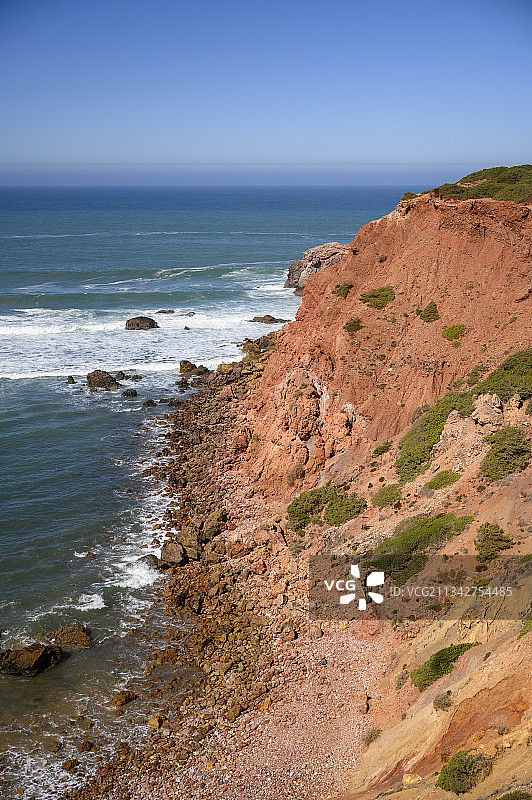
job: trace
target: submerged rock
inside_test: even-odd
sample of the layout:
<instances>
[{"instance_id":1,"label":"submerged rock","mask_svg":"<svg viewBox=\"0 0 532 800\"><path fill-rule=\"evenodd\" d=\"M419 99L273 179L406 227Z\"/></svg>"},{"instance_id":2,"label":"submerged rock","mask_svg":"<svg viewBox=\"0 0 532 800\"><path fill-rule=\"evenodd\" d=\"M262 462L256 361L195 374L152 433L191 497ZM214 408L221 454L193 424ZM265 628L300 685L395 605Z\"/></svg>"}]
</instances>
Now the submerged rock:
<instances>
[{"instance_id":1,"label":"submerged rock","mask_svg":"<svg viewBox=\"0 0 532 800\"><path fill-rule=\"evenodd\" d=\"M143 406L148 407L155 407L156 405L155 401L152 399L147 399L143 404Z\"/></svg>"},{"instance_id":2,"label":"submerged rock","mask_svg":"<svg viewBox=\"0 0 532 800\"><path fill-rule=\"evenodd\" d=\"M161 309L156 312L158 314L173 314L175 313L173 309Z\"/></svg>"},{"instance_id":3,"label":"submerged rock","mask_svg":"<svg viewBox=\"0 0 532 800\"><path fill-rule=\"evenodd\" d=\"M95 370L88 374L87 375L87 382L89 389L94 390L98 389L113 390L120 388L118 383L110 373L102 370Z\"/></svg>"},{"instance_id":4,"label":"submerged rock","mask_svg":"<svg viewBox=\"0 0 532 800\"><path fill-rule=\"evenodd\" d=\"M109 702L113 705L117 707L121 707L132 702L139 697L133 692L129 690L122 690L111 697Z\"/></svg>"},{"instance_id":5,"label":"submerged rock","mask_svg":"<svg viewBox=\"0 0 532 800\"><path fill-rule=\"evenodd\" d=\"M137 316L126 321L126 330L146 330L155 328L159 327L156 321L151 318L144 316Z\"/></svg>"},{"instance_id":6,"label":"submerged rock","mask_svg":"<svg viewBox=\"0 0 532 800\"><path fill-rule=\"evenodd\" d=\"M71 651L75 651L92 646L93 640L90 634L82 623L77 623L70 625L61 627L53 631L46 633L45 637L64 650Z\"/></svg>"},{"instance_id":7,"label":"submerged rock","mask_svg":"<svg viewBox=\"0 0 532 800\"><path fill-rule=\"evenodd\" d=\"M57 664L61 661L62 651L59 646L51 645L42 645L38 641L28 646L17 650L8 650L0 652L0 673L17 676L29 677L33 677L42 672Z\"/></svg>"},{"instance_id":8,"label":"submerged rock","mask_svg":"<svg viewBox=\"0 0 532 800\"><path fill-rule=\"evenodd\" d=\"M129 388L122 392L122 397L127 398L134 398L138 396L138 392L134 389Z\"/></svg>"}]
</instances>

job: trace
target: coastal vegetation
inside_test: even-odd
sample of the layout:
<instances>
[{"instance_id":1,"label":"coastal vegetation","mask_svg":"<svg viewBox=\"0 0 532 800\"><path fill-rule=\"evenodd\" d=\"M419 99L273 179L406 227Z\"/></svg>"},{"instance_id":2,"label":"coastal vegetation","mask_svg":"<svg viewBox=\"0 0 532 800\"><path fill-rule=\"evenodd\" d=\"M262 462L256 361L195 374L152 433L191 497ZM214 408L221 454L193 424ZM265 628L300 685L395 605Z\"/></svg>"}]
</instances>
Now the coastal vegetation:
<instances>
[{"instance_id":1,"label":"coastal vegetation","mask_svg":"<svg viewBox=\"0 0 532 800\"><path fill-rule=\"evenodd\" d=\"M334 294L337 296L345 299L348 295L350 291L353 287L353 284L345 282L341 284L337 284L334 290Z\"/></svg>"},{"instance_id":2,"label":"coastal vegetation","mask_svg":"<svg viewBox=\"0 0 532 800\"><path fill-rule=\"evenodd\" d=\"M417 309L416 313L424 322L429 323L435 321L440 318L437 307L436 303L432 299L424 309Z\"/></svg>"},{"instance_id":3,"label":"coastal vegetation","mask_svg":"<svg viewBox=\"0 0 532 800\"><path fill-rule=\"evenodd\" d=\"M397 526L392 536L379 544L371 558L367 563L374 568L382 570L392 577L398 584L402 584L409 578L422 570L428 559L425 550L430 546L436 545L451 537L456 533L463 531L472 520L471 516L456 517L454 513L442 513L435 516L419 515L409 520L404 521Z\"/></svg>"},{"instance_id":4,"label":"coastal vegetation","mask_svg":"<svg viewBox=\"0 0 532 800\"><path fill-rule=\"evenodd\" d=\"M482 394L496 394L501 401L506 401L517 394L523 400L532 398L532 349L526 349L510 356L483 380L476 383L475 388L465 392L450 391L422 415L399 442L400 454L396 462L396 469L400 478L404 482L412 480L427 469L430 462L431 450L439 440L449 414L455 409L463 417L470 416L474 410L473 399ZM499 431L493 435L492 448L482 463L481 471L489 480L495 480L523 468L528 462L530 455L530 445L518 428L510 428L508 432Z\"/></svg>"},{"instance_id":5,"label":"coastal vegetation","mask_svg":"<svg viewBox=\"0 0 532 800\"><path fill-rule=\"evenodd\" d=\"M455 663L461 655L477 644L475 643L464 643L457 645L452 645L436 652L425 662L417 668L412 671L411 676L412 683L422 692L444 675L449 673L453 670Z\"/></svg>"},{"instance_id":6,"label":"coastal vegetation","mask_svg":"<svg viewBox=\"0 0 532 800\"><path fill-rule=\"evenodd\" d=\"M489 481L499 480L515 472L523 470L529 463L531 455L531 444L525 437L521 429L517 427L507 426L487 436L485 440L492 446L480 464L481 474Z\"/></svg>"},{"instance_id":7,"label":"coastal vegetation","mask_svg":"<svg viewBox=\"0 0 532 800\"><path fill-rule=\"evenodd\" d=\"M460 475L449 470L444 470L439 473L431 480L425 484L425 488L433 490L438 490L452 485L460 479Z\"/></svg>"},{"instance_id":8,"label":"coastal vegetation","mask_svg":"<svg viewBox=\"0 0 532 800\"><path fill-rule=\"evenodd\" d=\"M326 486L316 488L302 493L289 504L287 511L289 520L295 531L302 532L311 521L322 522L321 515L324 511L323 519L327 524L336 526L355 518L365 510L367 504L364 499L355 494L342 493L329 482Z\"/></svg>"},{"instance_id":9,"label":"coastal vegetation","mask_svg":"<svg viewBox=\"0 0 532 800\"><path fill-rule=\"evenodd\" d=\"M488 776L491 772L492 766L491 760L479 753L473 753L469 751L458 751L443 767L437 782L436 786L445 790L453 792L456 794L463 794L472 790L483 778Z\"/></svg>"},{"instance_id":10,"label":"coastal vegetation","mask_svg":"<svg viewBox=\"0 0 532 800\"><path fill-rule=\"evenodd\" d=\"M392 441L388 440L387 441L380 445L375 448L373 452L373 455L378 456L383 454L387 452L391 449L392 445Z\"/></svg>"},{"instance_id":11,"label":"coastal vegetation","mask_svg":"<svg viewBox=\"0 0 532 800\"><path fill-rule=\"evenodd\" d=\"M500 552L512 547L514 543L513 539L509 535L505 534L501 527L496 524L486 522L479 527L479 534L475 541L475 547L478 553L477 557L480 562L489 562L496 558Z\"/></svg>"},{"instance_id":12,"label":"coastal vegetation","mask_svg":"<svg viewBox=\"0 0 532 800\"><path fill-rule=\"evenodd\" d=\"M442 336L449 341L454 341L460 339L465 333L466 329L465 325L461 324L456 324L447 328L442 331Z\"/></svg>"},{"instance_id":13,"label":"coastal vegetation","mask_svg":"<svg viewBox=\"0 0 532 800\"><path fill-rule=\"evenodd\" d=\"M360 318L351 318L345 323L343 327L346 332L353 334L357 332L363 328Z\"/></svg>"},{"instance_id":14,"label":"coastal vegetation","mask_svg":"<svg viewBox=\"0 0 532 800\"><path fill-rule=\"evenodd\" d=\"M378 490L372 499L372 505L381 508L390 505L394 505L401 502L401 489L400 484L390 484L392 485L384 486Z\"/></svg>"},{"instance_id":15,"label":"coastal vegetation","mask_svg":"<svg viewBox=\"0 0 532 800\"><path fill-rule=\"evenodd\" d=\"M361 294L360 301L366 304L371 308L376 309L384 309L389 303L395 299L395 292L392 286L384 286L370 290Z\"/></svg>"},{"instance_id":16,"label":"coastal vegetation","mask_svg":"<svg viewBox=\"0 0 532 800\"><path fill-rule=\"evenodd\" d=\"M532 197L532 165L525 164L511 167L500 166L473 172L454 183L446 183L434 189L430 193L437 197L444 199L454 198L459 199L467 199L490 198L518 202L528 202ZM408 200L420 196L406 191L401 200Z\"/></svg>"}]
</instances>

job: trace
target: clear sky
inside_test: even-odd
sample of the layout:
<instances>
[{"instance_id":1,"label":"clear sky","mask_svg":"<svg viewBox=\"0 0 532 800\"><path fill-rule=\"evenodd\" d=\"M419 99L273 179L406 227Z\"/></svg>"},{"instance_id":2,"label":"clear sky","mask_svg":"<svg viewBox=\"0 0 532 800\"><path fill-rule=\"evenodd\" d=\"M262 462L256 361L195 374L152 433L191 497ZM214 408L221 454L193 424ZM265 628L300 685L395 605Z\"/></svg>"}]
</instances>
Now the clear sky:
<instances>
[{"instance_id":1,"label":"clear sky","mask_svg":"<svg viewBox=\"0 0 532 800\"><path fill-rule=\"evenodd\" d=\"M265 0L34 0L0 0L0 184L162 183L440 183L484 166L531 162L532 103L530 73L532 58L532 0Z\"/></svg>"}]
</instances>

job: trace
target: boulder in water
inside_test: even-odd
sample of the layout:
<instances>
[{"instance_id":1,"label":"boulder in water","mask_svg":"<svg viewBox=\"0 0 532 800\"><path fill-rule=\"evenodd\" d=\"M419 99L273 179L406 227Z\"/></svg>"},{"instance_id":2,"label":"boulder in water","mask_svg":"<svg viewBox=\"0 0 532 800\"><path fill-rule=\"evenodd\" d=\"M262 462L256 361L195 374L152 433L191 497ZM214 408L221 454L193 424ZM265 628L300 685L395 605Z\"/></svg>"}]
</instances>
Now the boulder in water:
<instances>
[{"instance_id":1,"label":"boulder in water","mask_svg":"<svg viewBox=\"0 0 532 800\"><path fill-rule=\"evenodd\" d=\"M126 321L126 330L146 330L155 328L159 327L156 321L151 318L144 316L137 316Z\"/></svg>"},{"instance_id":2,"label":"boulder in water","mask_svg":"<svg viewBox=\"0 0 532 800\"><path fill-rule=\"evenodd\" d=\"M127 389L122 392L122 396L129 399L137 397L138 393L135 389L131 388Z\"/></svg>"},{"instance_id":3,"label":"boulder in water","mask_svg":"<svg viewBox=\"0 0 532 800\"><path fill-rule=\"evenodd\" d=\"M109 372L101 370L95 370L87 375L87 382L89 389L94 390L98 389L113 390L120 388L118 383Z\"/></svg>"},{"instance_id":4,"label":"boulder in water","mask_svg":"<svg viewBox=\"0 0 532 800\"><path fill-rule=\"evenodd\" d=\"M59 663L62 656L62 651L59 646L51 645L43 645L37 641L32 644L18 650L7 650L0 653L0 673L17 676L29 677L33 677L42 672Z\"/></svg>"},{"instance_id":5,"label":"boulder in water","mask_svg":"<svg viewBox=\"0 0 532 800\"><path fill-rule=\"evenodd\" d=\"M67 378L66 382L68 385L72 385L76 383L76 382L73 376L69 375Z\"/></svg>"},{"instance_id":6,"label":"boulder in water","mask_svg":"<svg viewBox=\"0 0 532 800\"><path fill-rule=\"evenodd\" d=\"M143 406L148 407L155 407L156 405L155 401L152 399L147 399L143 404Z\"/></svg>"},{"instance_id":7,"label":"boulder in water","mask_svg":"<svg viewBox=\"0 0 532 800\"><path fill-rule=\"evenodd\" d=\"M175 313L173 309L161 309L156 312L158 314L173 314Z\"/></svg>"},{"instance_id":8,"label":"boulder in water","mask_svg":"<svg viewBox=\"0 0 532 800\"><path fill-rule=\"evenodd\" d=\"M288 323L290 320L280 318L276 318L269 314L261 316L256 316L249 321L254 322L266 324Z\"/></svg>"},{"instance_id":9,"label":"boulder in water","mask_svg":"<svg viewBox=\"0 0 532 800\"><path fill-rule=\"evenodd\" d=\"M71 625L61 627L53 631L48 632L45 636L55 644L67 651L75 651L92 646L93 641L91 636L85 627L82 623L76 623Z\"/></svg>"},{"instance_id":10,"label":"boulder in water","mask_svg":"<svg viewBox=\"0 0 532 800\"><path fill-rule=\"evenodd\" d=\"M118 692L111 697L109 702L116 707L121 707L139 698L135 693L129 690L123 690Z\"/></svg>"}]
</instances>

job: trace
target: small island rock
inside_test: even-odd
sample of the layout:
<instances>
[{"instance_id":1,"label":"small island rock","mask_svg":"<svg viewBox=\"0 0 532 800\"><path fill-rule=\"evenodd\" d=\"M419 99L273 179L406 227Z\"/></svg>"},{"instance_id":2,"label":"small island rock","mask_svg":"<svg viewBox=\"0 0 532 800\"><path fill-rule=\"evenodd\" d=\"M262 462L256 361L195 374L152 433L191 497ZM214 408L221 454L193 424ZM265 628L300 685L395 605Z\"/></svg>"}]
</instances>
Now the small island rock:
<instances>
[{"instance_id":1,"label":"small island rock","mask_svg":"<svg viewBox=\"0 0 532 800\"><path fill-rule=\"evenodd\" d=\"M156 321L151 318L144 316L137 316L126 321L126 330L146 330L155 328L159 327Z\"/></svg>"}]
</instances>

